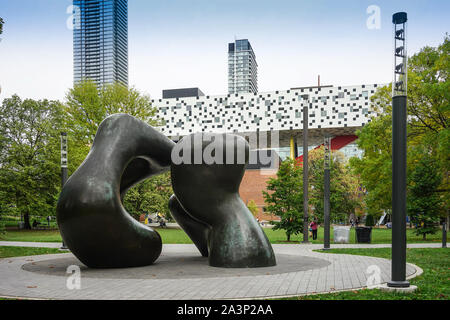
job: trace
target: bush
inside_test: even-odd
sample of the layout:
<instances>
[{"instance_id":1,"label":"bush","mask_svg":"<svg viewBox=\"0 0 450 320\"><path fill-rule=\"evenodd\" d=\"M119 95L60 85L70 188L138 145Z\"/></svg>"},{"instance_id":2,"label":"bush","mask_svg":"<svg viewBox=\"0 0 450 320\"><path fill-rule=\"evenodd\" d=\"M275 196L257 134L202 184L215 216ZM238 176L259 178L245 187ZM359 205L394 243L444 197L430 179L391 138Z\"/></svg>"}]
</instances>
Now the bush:
<instances>
[{"instance_id":1,"label":"bush","mask_svg":"<svg viewBox=\"0 0 450 320\"><path fill-rule=\"evenodd\" d=\"M370 215L370 214L366 216L365 226L369 227L373 227L375 225L374 220L374 219L373 215Z\"/></svg>"}]
</instances>

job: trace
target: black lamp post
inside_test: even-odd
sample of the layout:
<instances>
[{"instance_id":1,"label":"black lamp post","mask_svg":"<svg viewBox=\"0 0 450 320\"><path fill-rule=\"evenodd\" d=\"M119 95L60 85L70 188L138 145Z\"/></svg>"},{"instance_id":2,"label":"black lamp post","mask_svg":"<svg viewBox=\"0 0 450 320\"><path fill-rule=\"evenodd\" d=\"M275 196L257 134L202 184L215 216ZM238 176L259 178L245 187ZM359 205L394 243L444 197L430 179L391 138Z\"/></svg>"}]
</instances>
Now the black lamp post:
<instances>
[{"instance_id":1,"label":"black lamp post","mask_svg":"<svg viewBox=\"0 0 450 320\"><path fill-rule=\"evenodd\" d=\"M63 188L68 178L68 152L67 137L67 133L65 132L61 132L61 189ZM63 241L61 249L67 249Z\"/></svg>"},{"instance_id":2,"label":"black lamp post","mask_svg":"<svg viewBox=\"0 0 450 320\"><path fill-rule=\"evenodd\" d=\"M406 29L407 15L404 11L393 14L394 34L394 79L392 85L393 92L392 109L392 270L391 281L387 283L389 288L406 288L411 285L406 279L406 172L407 130L407 61L406 38Z\"/></svg>"},{"instance_id":3,"label":"black lamp post","mask_svg":"<svg viewBox=\"0 0 450 320\"><path fill-rule=\"evenodd\" d=\"M303 210L304 214L303 223L303 243L308 243L308 230L309 226L308 219L308 180L309 182L308 175L308 132L309 122L308 113L310 101L309 100L309 95L304 95L302 100L307 100L307 104L303 108Z\"/></svg>"},{"instance_id":4,"label":"black lamp post","mask_svg":"<svg viewBox=\"0 0 450 320\"><path fill-rule=\"evenodd\" d=\"M331 145L331 141L330 137L326 134L324 144L324 249L330 249L330 179L331 157L331 153L330 149Z\"/></svg>"},{"instance_id":5,"label":"black lamp post","mask_svg":"<svg viewBox=\"0 0 450 320\"><path fill-rule=\"evenodd\" d=\"M442 229L442 247L445 248L447 247L447 221L448 221L447 217L446 217L443 224Z\"/></svg>"}]
</instances>

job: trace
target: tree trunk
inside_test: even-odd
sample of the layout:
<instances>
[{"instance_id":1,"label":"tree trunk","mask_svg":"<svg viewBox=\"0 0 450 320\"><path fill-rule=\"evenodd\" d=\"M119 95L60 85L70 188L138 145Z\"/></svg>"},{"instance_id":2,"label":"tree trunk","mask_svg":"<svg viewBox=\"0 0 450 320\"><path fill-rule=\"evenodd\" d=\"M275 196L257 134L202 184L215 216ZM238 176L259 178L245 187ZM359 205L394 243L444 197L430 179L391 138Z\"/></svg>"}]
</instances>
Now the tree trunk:
<instances>
[{"instance_id":1,"label":"tree trunk","mask_svg":"<svg viewBox=\"0 0 450 320\"><path fill-rule=\"evenodd\" d=\"M31 227L29 213L25 213L24 216L24 227L26 230L30 230L32 229Z\"/></svg>"},{"instance_id":2,"label":"tree trunk","mask_svg":"<svg viewBox=\"0 0 450 320\"><path fill-rule=\"evenodd\" d=\"M423 240L426 240L426 233L424 233L423 236Z\"/></svg>"},{"instance_id":3,"label":"tree trunk","mask_svg":"<svg viewBox=\"0 0 450 320\"><path fill-rule=\"evenodd\" d=\"M290 234L287 234L287 241L290 242Z\"/></svg>"}]
</instances>

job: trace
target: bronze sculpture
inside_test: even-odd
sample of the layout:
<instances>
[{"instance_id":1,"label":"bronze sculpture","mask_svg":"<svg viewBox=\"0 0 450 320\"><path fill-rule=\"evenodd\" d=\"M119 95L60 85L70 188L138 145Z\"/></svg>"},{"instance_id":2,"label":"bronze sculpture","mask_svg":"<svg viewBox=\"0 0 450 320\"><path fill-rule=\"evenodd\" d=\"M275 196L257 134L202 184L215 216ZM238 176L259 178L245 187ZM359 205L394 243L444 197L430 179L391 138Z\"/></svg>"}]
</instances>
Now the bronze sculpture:
<instances>
[{"instance_id":1,"label":"bronze sculpture","mask_svg":"<svg viewBox=\"0 0 450 320\"><path fill-rule=\"evenodd\" d=\"M124 209L121 200L127 189L133 185L151 176L168 170L170 165L170 154L174 143L149 125L131 116L123 114L116 114L107 118L100 124L91 149L85 160L69 179L62 190L57 207L57 219L60 231L65 244L79 260L87 266L93 268L134 267L152 264L160 255L162 247L161 238L157 232L133 219Z\"/></svg>"},{"instance_id":2,"label":"bronze sculpture","mask_svg":"<svg viewBox=\"0 0 450 320\"><path fill-rule=\"evenodd\" d=\"M168 205L175 219L193 241L203 256L208 256L209 264L216 267L261 267L274 266L276 262L274 252L265 234L237 193L248 160L249 144L241 137L228 134L198 134L185 137L176 144L144 122L125 114L116 114L105 119L100 125L90 152L83 163L72 175L63 188L57 206L57 220L63 240L75 256L89 268L117 268L150 265L160 256L162 245L161 238L156 231L136 221L127 213L122 204L123 197L128 189L144 179L171 169L174 193ZM202 157L209 152L209 160Z\"/></svg>"},{"instance_id":3,"label":"bronze sculpture","mask_svg":"<svg viewBox=\"0 0 450 320\"><path fill-rule=\"evenodd\" d=\"M207 241L209 264L216 267L260 267L275 266L276 260L272 248L264 232L242 200L239 195L239 188L248 160L249 146L245 139L239 136L227 134L197 133L183 138L177 145L181 145L184 161L178 165L173 162L177 154L172 154L171 176L173 189L176 197L188 218L199 221L192 229L185 229L187 233L208 234ZM173 216L183 226L184 219L179 221L180 211ZM205 243L199 243L193 240L197 247L205 248ZM202 158L197 161L196 156L201 154ZM212 152L204 154L208 149ZM207 157L211 158L208 163Z\"/></svg>"}]
</instances>

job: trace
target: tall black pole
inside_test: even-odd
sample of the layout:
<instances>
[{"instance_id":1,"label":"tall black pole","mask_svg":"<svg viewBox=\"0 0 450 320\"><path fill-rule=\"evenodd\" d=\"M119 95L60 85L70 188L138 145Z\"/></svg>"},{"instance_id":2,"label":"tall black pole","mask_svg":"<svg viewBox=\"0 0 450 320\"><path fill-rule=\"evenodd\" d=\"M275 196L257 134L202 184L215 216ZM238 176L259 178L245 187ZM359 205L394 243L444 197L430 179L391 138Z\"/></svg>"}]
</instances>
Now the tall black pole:
<instances>
[{"instance_id":1,"label":"tall black pole","mask_svg":"<svg viewBox=\"0 0 450 320\"><path fill-rule=\"evenodd\" d=\"M326 136L324 143L324 202L324 249L330 249L330 169L331 165L330 144L330 137Z\"/></svg>"},{"instance_id":2,"label":"tall black pole","mask_svg":"<svg viewBox=\"0 0 450 320\"><path fill-rule=\"evenodd\" d=\"M448 218L446 217L443 224L442 229L442 247L445 248L447 247L447 228Z\"/></svg>"},{"instance_id":3,"label":"tall black pole","mask_svg":"<svg viewBox=\"0 0 450 320\"><path fill-rule=\"evenodd\" d=\"M64 186L68 178L68 156L67 137L67 133L65 132L61 132L61 191ZM67 249L63 240L61 249Z\"/></svg>"},{"instance_id":4,"label":"tall black pole","mask_svg":"<svg viewBox=\"0 0 450 320\"><path fill-rule=\"evenodd\" d=\"M304 214L303 223L303 243L308 243L308 231L309 227L308 218L308 123L309 119L308 118L308 114L309 96L305 95L304 98L307 98L308 103L303 108L303 210Z\"/></svg>"},{"instance_id":5,"label":"tall black pole","mask_svg":"<svg viewBox=\"0 0 450 320\"><path fill-rule=\"evenodd\" d=\"M392 268L391 281L387 283L389 287L398 287L403 288L411 286L406 279L406 183L407 179L406 172L407 130L407 64L406 41L406 28L407 14L402 11L393 15L395 45L394 52L395 59L393 89L392 114Z\"/></svg>"},{"instance_id":6,"label":"tall black pole","mask_svg":"<svg viewBox=\"0 0 450 320\"><path fill-rule=\"evenodd\" d=\"M444 220L444 221L442 229L442 247L445 248L447 247L447 230L449 221L448 218L449 216L448 211L448 207L447 209L447 214ZM448 170L447 172L447 182L448 180Z\"/></svg>"}]
</instances>

